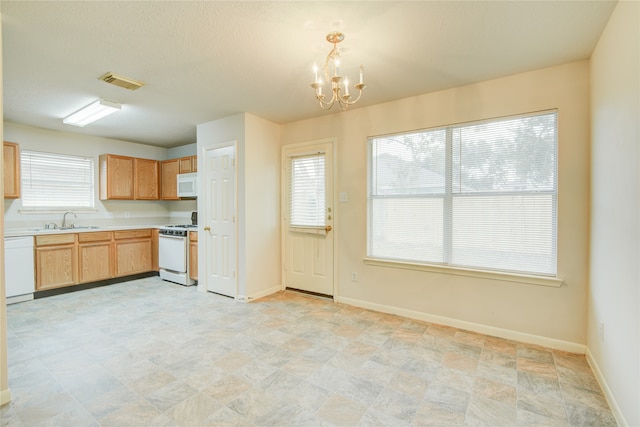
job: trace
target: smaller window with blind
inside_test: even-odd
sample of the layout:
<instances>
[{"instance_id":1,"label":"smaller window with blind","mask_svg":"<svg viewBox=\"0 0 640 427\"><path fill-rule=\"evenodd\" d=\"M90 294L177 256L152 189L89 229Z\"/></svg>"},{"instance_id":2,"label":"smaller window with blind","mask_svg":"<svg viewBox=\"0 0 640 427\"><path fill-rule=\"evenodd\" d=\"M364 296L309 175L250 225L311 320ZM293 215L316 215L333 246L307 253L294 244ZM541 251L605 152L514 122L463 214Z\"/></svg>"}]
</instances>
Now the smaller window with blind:
<instances>
[{"instance_id":1,"label":"smaller window with blind","mask_svg":"<svg viewBox=\"0 0 640 427\"><path fill-rule=\"evenodd\" d=\"M556 276L557 204L557 113L552 111L391 135L369 138L368 257L392 261L442 265L446 266L548 276Z\"/></svg>"},{"instance_id":2,"label":"smaller window with blind","mask_svg":"<svg viewBox=\"0 0 640 427\"><path fill-rule=\"evenodd\" d=\"M41 152L21 150L21 174L22 202L23 208L29 209L56 210L72 209L77 210L95 208L94 187L94 158Z\"/></svg>"},{"instance_id":3,"label":"smaller window with blind","mask_svg":"<svg viewBox=\"0 0 640 427\"><path fill-rule=\"evenodd\" d=\"M290 158L289 183L289 225L295 227L307 227L312 228L325 227L326 194L325 187L325 156L323 152L316 154Z\"/></svg>"}]
</instances>

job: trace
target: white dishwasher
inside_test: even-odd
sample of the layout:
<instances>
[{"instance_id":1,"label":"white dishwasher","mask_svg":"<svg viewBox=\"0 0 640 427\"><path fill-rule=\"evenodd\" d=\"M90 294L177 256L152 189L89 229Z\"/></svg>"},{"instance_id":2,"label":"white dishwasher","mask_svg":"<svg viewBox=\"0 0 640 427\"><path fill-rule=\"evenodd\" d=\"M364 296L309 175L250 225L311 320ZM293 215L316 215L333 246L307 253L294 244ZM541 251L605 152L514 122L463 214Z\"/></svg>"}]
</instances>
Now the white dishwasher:
<instances>
[{"instance_id":1,"label":"white dishwasher","mask_svg":"<svg viewBox=\"0 0 640 427\"><path fill-rule=\"evenodd\" d=\"M33 299L35 270L34 267L34 245L32 236L25 236L21 237L5 237L5 293L8 304L25 301Z\"/></svg>"}]
</instances>

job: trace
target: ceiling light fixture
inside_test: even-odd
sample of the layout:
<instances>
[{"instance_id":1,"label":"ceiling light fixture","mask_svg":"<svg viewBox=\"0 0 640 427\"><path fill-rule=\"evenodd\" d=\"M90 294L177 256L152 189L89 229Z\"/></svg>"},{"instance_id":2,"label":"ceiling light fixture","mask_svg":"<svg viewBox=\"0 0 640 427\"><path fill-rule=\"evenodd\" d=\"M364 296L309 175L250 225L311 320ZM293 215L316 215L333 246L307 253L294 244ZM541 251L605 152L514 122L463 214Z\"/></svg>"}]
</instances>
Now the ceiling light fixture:
<instances>
[{"instance_id":1,"label":"ceiling light fixture","mask_svg":"<svg viewBox=\"0 0 640 427\"><path fill-rule=\"evenodd\" d=\"M121 104L99 99L71 114L63 119L63 123L75 126L82 127L109 115L121 109Z\"/></svg>"},{"instance_id":2,"label":"ceiling light fixture","mask_svg":"<svg viewBox=\"0 0 640 427\"><path fill-rule=\"evenodd\" d=\"M363 69L362 65L360 66L359 83L354 86L358 93L358 97L352 100L349 90L349 79L340 75L340 52L336 45L344 40L344 34L336 31L328 34L326 38L328 42L333 44L333 48L329 53L326 58L323 70L326 80L331 82L331 99L326 101L323 92L323 80L319 78L317 65L315 63L313 68L314 74L314 82L310 85L315 91L315 95L319 102L322 109L327 110L332 108L336 101L344 111L350 106L359 101L363 90L366 86L363 82ZM333 74L330 78L330 66L331 62L333 66Z\"/></svg>"}]
</instances>

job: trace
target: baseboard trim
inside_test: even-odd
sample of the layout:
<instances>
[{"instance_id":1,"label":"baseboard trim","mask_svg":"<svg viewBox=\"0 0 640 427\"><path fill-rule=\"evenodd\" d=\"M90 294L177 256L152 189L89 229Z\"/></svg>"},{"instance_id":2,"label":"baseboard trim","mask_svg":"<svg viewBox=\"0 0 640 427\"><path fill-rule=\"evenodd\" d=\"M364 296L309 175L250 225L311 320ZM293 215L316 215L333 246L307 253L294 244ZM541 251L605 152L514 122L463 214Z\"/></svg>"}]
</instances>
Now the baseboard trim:
<instances>
[{"instance_id":1,"label":"baseboard trim","mask_svg":"<svg viewBox=\"0 0 640 427\"><path fill-rule=\"evenodd\" d=\"M401 316L432 323L440 324L489 335L521 342L543 346L559 350L580 354L585 354L586 350L586 346L582 344L511 330L461 320L407 309L355 299L343 297L336 297L336 302L382 312Z\"/></svg>"},{"instance_id":2,"label":"baseboard trim","mask_svg":"<svg viewBox=\"0 0 640 427\"><path fill-rule=\"evenodd\" d=\"M237 301L242 302L251 302L258 299L262 298L280 291L282 289L281 285L277 285L272 287L256 293L249 295L250 296L238 295L236 298Z\"/></svg>"},{"instance_id":3,"label":"baseboard trim","mask_svg":"<svg viewBox=\"0 0 640 427\"><path fill-rule=\"evenodd\" d=\"M630 427L621 411L613 394L601 370L589 348L587 346L586 354L586 358L601 388L610 407L616 421L620 427Z\"/></svg>"},{"instance_id":4,"label":"baseboard trim","mask_svg":"<svg viewBox=\"0 0 640 427\"><path fill-rule=\"evenodd\" d=\"M11 400L11 394L9 389L4 389L6 390L0 390L0 406L2 406L10 402Z\"/></svg>"}]
</instances>

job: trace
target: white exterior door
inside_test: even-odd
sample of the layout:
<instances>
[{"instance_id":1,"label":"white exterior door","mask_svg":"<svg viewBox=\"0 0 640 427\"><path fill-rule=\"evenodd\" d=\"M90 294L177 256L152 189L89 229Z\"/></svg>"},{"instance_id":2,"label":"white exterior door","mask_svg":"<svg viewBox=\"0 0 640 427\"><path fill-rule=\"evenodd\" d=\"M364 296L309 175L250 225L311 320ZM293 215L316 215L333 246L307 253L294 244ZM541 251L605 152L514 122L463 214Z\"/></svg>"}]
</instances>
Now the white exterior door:
<instances>
[{"instance_id":1,"label":"white exterior door","mask_svg":"<svg viewBox=\"0 0 640 427\"><path fill-rule=\"evenodd\" d=\"M283 178L283 203L282 207L283 217L283 280L286 287L327 295L334 295L334 233L332 228L334 223L333 194L333 141L325 141L291 145L283 147Z\"/></svg>"},{"instance_id":2,"label":"white exterior door","mask_svg":"<svg viewBox=\"0 0 640 427\"><path fill-rule=\"evenodd\" d=\"M204 205L203 240L198 239L205 245L206 258L200 268L205 270L204 275L206 290L228 296L236 297L237 291L237 239L236 216L236 149L234 144L220 148L205 149L204 161L204 169L201 173L204 177Z\"/></svg>"}]
</instances>

